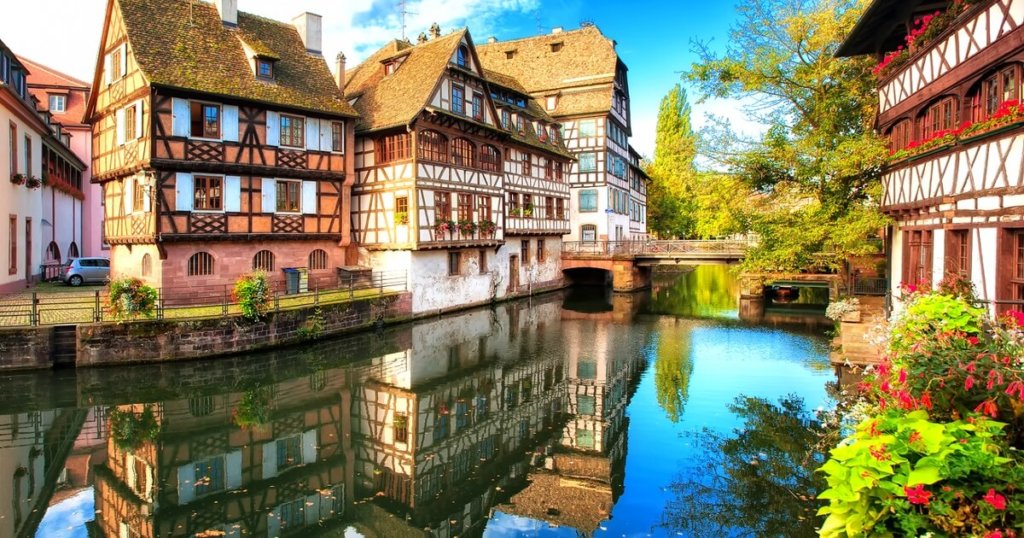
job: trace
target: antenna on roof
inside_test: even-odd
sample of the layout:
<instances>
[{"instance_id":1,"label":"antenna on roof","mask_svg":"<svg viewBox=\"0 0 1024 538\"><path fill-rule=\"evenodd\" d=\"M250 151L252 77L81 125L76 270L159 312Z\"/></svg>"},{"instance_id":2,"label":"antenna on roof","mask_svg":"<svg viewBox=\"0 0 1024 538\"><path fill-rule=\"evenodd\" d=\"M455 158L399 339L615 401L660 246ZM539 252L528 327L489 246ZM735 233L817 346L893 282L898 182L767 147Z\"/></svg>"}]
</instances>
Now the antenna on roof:
<instances>
[{"instance_id":1,"label":"antenna on roof","mask_svg":"<svg viewBox=\"0 0 1024 538\"><path fill-rule=\"evenodd\" d=\"M407 15L414 15L417 13L408 11L408 0L398 0L399 13L401 18L402 41L407 40L406 31L407 25L407 21L406 19Z\"/></svg>"}]
</instances>

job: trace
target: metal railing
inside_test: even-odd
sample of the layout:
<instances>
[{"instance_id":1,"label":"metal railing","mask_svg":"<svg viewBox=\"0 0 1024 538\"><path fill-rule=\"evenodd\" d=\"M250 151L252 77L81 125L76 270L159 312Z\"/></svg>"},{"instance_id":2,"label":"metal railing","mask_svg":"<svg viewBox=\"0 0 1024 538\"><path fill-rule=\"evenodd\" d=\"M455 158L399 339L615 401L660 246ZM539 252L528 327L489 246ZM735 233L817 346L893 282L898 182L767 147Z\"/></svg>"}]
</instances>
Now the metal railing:
<instances>
[{"instance_id":1,"label":"metal railing","mask_svg":"<svg viewBox=\"0 0 1024 538\"><path fill-rule=\"evenodd\" d=\"M579 241L562 243L562 253L566 254L615 256L620 255L647 256L661 256L670 257L674 255L707 255L715 257L742 257L752 245L750 241L742 240L651 240L649 241Z\"/></svg>"},{"instance_id":2,"label":"metal railing","mask_svg":"<svg viewBox=\"0 0 1024 538\"><path fill-rule=\"evenodd\" d=\"M889 284L889 280L884 277L864 277L852 276L850 290L852 291L852 295L883 296L888 292Z\"/></svg>"},{"instance_id":3,"label":"metal railing","mask_svg":"<svg viewBox=\"0 0 1024 538\"><path fill-rule=\"evenodd\" d=\"M115 320L108 311L109 299L107 288L90 291L43 291L23 292L0 300L0 326L68 325ZM286 280L271 281L272 310L276 311L343 302L357 298L372 297L408 290L406 271L382 271L365 275L310 276L304 289L290 290ZM175 286L157 288L158 296L154 319L210 319L239 314L240 309L233 295L233 285Z\"/></svg>"}]
</instances>

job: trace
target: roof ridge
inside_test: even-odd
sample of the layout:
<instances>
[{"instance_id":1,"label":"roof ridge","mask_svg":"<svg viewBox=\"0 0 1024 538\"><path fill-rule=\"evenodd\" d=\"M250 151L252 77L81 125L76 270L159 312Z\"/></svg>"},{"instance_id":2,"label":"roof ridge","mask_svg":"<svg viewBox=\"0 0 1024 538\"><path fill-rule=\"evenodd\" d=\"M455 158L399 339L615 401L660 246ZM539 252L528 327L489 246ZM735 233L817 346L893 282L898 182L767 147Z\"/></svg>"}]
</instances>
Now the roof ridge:
<instances>
[{"instance_id":1,"label":"roof ridge","mask_svg":"<svg viewBox=\"0 0 1024 538\"><path fill-rule=\"evenodd\" d=\"M63 72L31 59L23 55L15 54L22 63L28 63L58 77L63 78L78 84L87 89L91 88L91 85L75 77L69 75Z\"/></svg>"},{"instance_id":2,"label":"roof ridge","mask_svg":"<svg viewBox=\"0 0 1024 538\"><path fill-rule=\"evenodd\" d=\"M596 25L590 25L571 30L566 30L556 33L548 33L505 40L498 40L494 42L486 42L478 45L477 47L483 47L494 46L532 40L538 40L544 38L550 38L558 36L563 36L569 34L580 33L594 29L603 37L610 39L606 36L601 31Z\"/></svg>"}]
</instances>

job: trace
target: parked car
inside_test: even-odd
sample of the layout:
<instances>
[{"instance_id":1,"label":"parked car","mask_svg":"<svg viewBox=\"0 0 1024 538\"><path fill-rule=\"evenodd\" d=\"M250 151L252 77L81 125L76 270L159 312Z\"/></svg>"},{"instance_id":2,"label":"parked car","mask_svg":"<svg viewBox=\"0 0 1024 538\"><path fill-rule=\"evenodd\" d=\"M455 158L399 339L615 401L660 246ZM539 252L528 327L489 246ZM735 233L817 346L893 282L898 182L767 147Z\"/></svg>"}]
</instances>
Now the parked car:
<instances>
[{"instance_id":1,"label":"parked car","mask_svg":"<svg viewBox=\"0 0 1024 538\"><path fill-rule=\"evenodd\" d=\"M110 271L110 262L108 258L90 257L71 259L65 268L63 279L64 282L72 286L79 286L86 282L101 283L108 281Z\"/></svg>"}]
</instances>

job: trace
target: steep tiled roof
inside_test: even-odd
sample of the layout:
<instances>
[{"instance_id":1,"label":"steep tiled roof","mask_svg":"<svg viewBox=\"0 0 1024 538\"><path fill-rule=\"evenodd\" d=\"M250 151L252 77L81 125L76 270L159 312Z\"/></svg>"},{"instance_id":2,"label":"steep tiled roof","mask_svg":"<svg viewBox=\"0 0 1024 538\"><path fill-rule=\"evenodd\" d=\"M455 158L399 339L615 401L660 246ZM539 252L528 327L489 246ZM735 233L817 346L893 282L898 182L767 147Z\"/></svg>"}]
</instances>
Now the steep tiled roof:
<instances>
[{"instance_id":1,"label":"steep tiled roof","mask_svg":"<svg viewBox=\"0 0 1024 538\"><path fill-rule=\"evenodd\" d=\"M467 30L463 30L416 45L397 40L390 42L353 69L347 72L345 93L348 99L356 98L354 106L361 117L357 122L357 130L376 130L408 124L426 106L441 75ZM405 56L400 66L392 74L385 76L382 64L385 60Z\"/></svg>"},{"instance_id":2,"label":"steep tiled roof","mask_svg":"<svg viewBox=\"0 0 1024 538\"><path fill-rule=\"evenodd\" d=\"M238 13L238 29L226 27L213 4L188 0L117 0L122 13L132 49L141 69L152 84L250 100L304 110L353 116L355 112L342 97L324 60L307 52L296 29L291 25L242 12ZM275 80L271 82L257 80L246 57L242 40L257 54L279 58L274 67Z\"/></svg>"},{"instance_id":3,"label":"steep tiled roof","mask_svg":"<svg viewBox=\"0 0 1024 538\"><path fill-rule=\"evenodd\" d=\"M54 119L66 127L84 127L83 119L87 102L87 98L90 88L89 84L49 67L19 56L21 63L27 67L30 72L27 78L29 90L39 101L39 109L48 110L49 104L48 93L60 93L67 92L66 108L64 113L53 113Z\"/></svg>"},{"instance_id":4,"label":"steep tiled roof","mask_svg":"<svg viewBox=\"0 0 1024 538\"><path fill-rule=\"evenodd\" d=\"M485 69L512 77L533 95L561 93L553 116L559 116L603 112L610 110L612 102L613 83L619 59L613 42L602 34L595 26L587 26L576 30L515 40L484 44L477 47L477 52Z\"/></svg>"}]
</instances>

